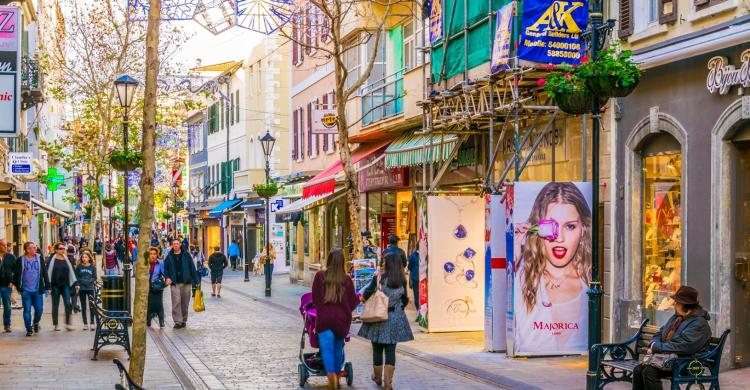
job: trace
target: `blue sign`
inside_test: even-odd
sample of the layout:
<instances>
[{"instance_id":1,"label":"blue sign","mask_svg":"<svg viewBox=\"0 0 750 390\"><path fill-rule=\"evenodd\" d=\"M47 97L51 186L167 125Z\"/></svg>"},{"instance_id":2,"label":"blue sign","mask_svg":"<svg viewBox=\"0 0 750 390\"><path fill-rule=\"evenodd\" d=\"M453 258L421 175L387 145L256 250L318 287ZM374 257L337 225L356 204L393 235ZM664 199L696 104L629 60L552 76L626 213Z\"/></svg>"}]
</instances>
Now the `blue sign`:
<instances>
[{"instance_id":1,"label":"blue sign","mask_svg":"<svg viewBox=\"0 0 750 390\"><path fill-rule=\"evenodd\" d=\"M29 164L18 164L16 165L12 165L11 169L11 173L14 174L30 174L31 172L31 165Z\"/></svg>"},{"instance_id":2,"label":"blue sign","mask_svg":"<svg viewBox=\"0 0 750 390\"><path fill-rule=\"evenodd\" d=\"M434 44L442 38L444 34L443 15L443 0L432 0L430 4L430 17L429 15L430 22L429 35L430 43Z\"/></svg>"},{"instance_id":3,"label":"blue sign","mask_svg":"<svg viewBox=\"0 0 750 390\"><path fill-rule=\"evenodd\" d=\"M508 63L510 59L510 43L512 31L512 22L514 6L514 3L509 3L497 12L497 16L496 27L491 65L491 72L496 72L509 69Z\"/></svg>"},{"instance_id":4,"label":"blue sign","mask_svg":"<svg viewBox=\"0 0 750 390\"><path fill-rule=\"evenodd\" d=\"M271 212L276 212L280 210L284 207L284 200L282 199L278 199L270 203L270 206Z\"/></svg>"},{"instance_id":5,"label":"blue sign","mask_svg":"<svg viewBox=\"0 0 750 390\"><path fill-rule=\"evenodd\" d=\"M521 37L518 48L518 55L520 59L536 62L558 64L562 63L579 64L585 51L584 43L580 35L587 27L589 13L587 0L524 0L524 4L521 33Z\"/></svg>"}]
</instances>

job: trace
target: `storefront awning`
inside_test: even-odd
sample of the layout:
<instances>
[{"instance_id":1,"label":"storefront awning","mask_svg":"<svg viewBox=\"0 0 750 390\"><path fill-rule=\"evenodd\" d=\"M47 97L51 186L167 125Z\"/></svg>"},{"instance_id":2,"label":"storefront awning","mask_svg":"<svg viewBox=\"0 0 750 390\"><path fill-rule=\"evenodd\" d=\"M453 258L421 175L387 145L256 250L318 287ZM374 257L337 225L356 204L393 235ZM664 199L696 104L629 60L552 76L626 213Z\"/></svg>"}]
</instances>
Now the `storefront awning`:
<instances>
[{"instance_id":1,"label":"storefront awning","mask_svg":"<svg viewBox=\"0 0 750 390\"><path fill-rule=\"evenodd\" d=\"M291 204L276 212L277 215L291 214L301 212L304 208L313 204L328 197L330 194L326 195L319 195L307 198L303 198Z\"/></svg>"},{"instance_id":2,"label":"storefront awning","mask_svg":"<svg viewBox=\"0 0 750 390\"><path fill-rule=\"evenodd\" d=\"M38 207L46 212L54 214L68 219L72 219L72 215L68 213L58 209L39 200L35 198L31 198L31 203Z\"/></svg>"},{"instance_id":3,"label":"storefront awning","mask_svg":"<svg viewBox=\"0 0 750 390\"><path fill-rule=\"evenodd\" d=\"M459 136L455 134L437 134L425 135L407 134L396 140L385 150L386 168L394 168L420 165L425 162L432 163L446 160L451 154L453 150L458 144Z\"/></svg>"},{"instance_id":4,"label":"storefront awning","mask_svg":"<svg viewBox=\"0 0 750 390\"><path fill-rule=\"evenodd\" d=\"M257 199L250 201L246 201L241 204L242 209L257 209L265 207L265 203L264 199Z\"/></svg>"},{"instance_id":5,"label":"storefront awning","mask_svg":"<svg viewBox=\"0 0 750 390\"><path fill-rule=\"evenodd\" d=\"M242 202L242 199L234 199L232 200L228 200L223 202L217 206L212 209L211 210L208 215L210 217L221 217L222 213L231 208Z\"/></svg>"},{"instance_id":6,"label":"storefront awning","mask_svg":"<svg viewBox=\"0 0 750 390\"><path fill-rule=\"evenodd\" d=\"M328 195L333 193L335 188L336 175L343 171L343 162L338 160L306 183L303 189L303 199L318 196ZM361 146L351 153L351 158L352 164L355 164L376 152L380 151L392 141L386 140L375 143Z\"/></svg>"}]
</instances>

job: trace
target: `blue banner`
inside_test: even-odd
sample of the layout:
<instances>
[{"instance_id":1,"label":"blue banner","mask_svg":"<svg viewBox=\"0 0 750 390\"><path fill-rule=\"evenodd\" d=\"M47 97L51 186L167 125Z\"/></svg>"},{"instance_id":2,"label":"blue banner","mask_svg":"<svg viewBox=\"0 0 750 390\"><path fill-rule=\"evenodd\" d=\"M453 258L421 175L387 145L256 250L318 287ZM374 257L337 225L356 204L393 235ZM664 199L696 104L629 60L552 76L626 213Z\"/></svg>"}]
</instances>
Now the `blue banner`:
<instances>
[{"instance_id":1,"label":"blue banner","mask_svg":"<svg viewBox=\"0 0 750 390\"><path fill-rule=\"evenodd\" d=\"M587 0L524 0L521 37L519 44L518 55L520 59L536 62L558 64L562 63L579 64L585 50L581 34L587 27L589 13Z\"/></svg>"},{"instance_id":2,"label":"blue banner","mask_svg":"<svg viewBox=\"0 0 750 390\"><path fill-rule=\"evenodd\" d=\"M496 72L509 69L510 45L512 26L513 12L514 4L510 3L500 9L497 13L496 27L491 66L491 72Z\"/></svg>"},{"instance_id":3,"label":"blue banner","mask_svg":"<svg viewBox=\"0 0 750 390\"><path fill-rule=\"evenodd\" d=\"M442 5L443 5L443 0L432 0L430 4L430 26L429 33L430 43L434 44L442 38L443 38L444 33Z\"/></svg>"}]
</instances>

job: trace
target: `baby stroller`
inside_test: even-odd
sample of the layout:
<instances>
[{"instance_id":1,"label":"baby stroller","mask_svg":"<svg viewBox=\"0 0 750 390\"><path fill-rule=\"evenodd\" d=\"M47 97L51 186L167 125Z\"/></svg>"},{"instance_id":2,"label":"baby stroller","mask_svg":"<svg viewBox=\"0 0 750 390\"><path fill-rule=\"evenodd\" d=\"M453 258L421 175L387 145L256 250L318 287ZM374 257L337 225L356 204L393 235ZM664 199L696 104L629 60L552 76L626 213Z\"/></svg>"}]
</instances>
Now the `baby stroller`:
<instances>
[{"instance_id":1,"label":"baby stroller","mask_svg":"<svg viewBox=\"0 0 750 390\"><path fill-rule=\"evenodd\" d=\"M321 355L319 351L305 353L305 336L309 334L310 347L316 349L320 348L316 331L316 321L317 311L312 301L312 293L306 293L301 296L299 309L304 321L304 325L301 340L299 358L301 363L298 365L299 381L299 386L304 387L307 381L310 376L326 376ZM340 375L345 377L347 385L351 386L353 382L353 368L351 362L345 362ZM348 343L349 338L345 339Z\"/></svg>"}]
</instances>

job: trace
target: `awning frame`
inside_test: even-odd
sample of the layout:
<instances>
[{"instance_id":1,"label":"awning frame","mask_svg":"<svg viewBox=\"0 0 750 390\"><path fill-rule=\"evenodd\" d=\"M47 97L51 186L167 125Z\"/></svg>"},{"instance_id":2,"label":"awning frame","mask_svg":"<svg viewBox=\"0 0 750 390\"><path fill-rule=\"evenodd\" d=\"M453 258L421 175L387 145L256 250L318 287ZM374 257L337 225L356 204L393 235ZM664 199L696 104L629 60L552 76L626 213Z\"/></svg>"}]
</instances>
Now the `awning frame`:
<instances>
[{"instance_id":1,"label":"awning frame","mask_svg":"<svg viewBox=\"0 0 750 390\"><path fill-rule=\"evenodd\" d=\"M58 209L39 200L33 197L31 199L31 203L48 213L51 213L63 217L67 219L71 219L74 217L68 213Z\"/></svg>"}]
</instances>

